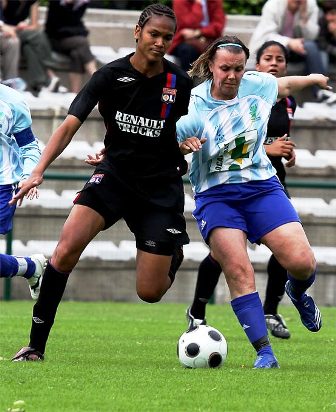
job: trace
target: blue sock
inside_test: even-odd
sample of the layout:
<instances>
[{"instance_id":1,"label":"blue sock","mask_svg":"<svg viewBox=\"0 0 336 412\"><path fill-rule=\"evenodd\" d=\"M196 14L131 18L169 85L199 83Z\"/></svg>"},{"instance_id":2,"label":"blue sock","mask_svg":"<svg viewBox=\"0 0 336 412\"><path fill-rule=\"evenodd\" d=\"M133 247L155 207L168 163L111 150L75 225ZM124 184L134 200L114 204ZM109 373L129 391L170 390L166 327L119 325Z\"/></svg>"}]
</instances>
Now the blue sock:
<instances>
[{"instance_id":1,"label":"blue sock","mask_svg":"<svg viewBox=\"0 0 336 412\"><path fill-rule=\"evenodd\" d=\"M26 257L17 257L5 254L0 254L0 277L4 277L9 278L16 276L22 276L28 279L34 274L36 267L34 262L30 258Z\"/></svg>"},{"instance_id":2,"label":"blue sock","mask_svg":"<svg viewBox=\"0 0 336 412\"><path fill-rule=\"evenodd\" d=\"M299 299L314 282L315 281L316 273L316 268L313 273L308 279L302 280L294 278L289 272L288 274L288 278L290 282L290 287L292 296L296 299Z\"/></svg>"},{"instance_id":3,"label":"blue sock","mask_svg":"<svg viewBox=\"0 0 336 412\"><path fill-rule=\"evenodd\" d=\"M235 313L249 340L256 350L258 355L268 353L274 355L269 341L267 329L265 321L263 307L258 292L254 292L249 294L236 298L231 301L231 305Z\"/></svg>"}]
</instances>

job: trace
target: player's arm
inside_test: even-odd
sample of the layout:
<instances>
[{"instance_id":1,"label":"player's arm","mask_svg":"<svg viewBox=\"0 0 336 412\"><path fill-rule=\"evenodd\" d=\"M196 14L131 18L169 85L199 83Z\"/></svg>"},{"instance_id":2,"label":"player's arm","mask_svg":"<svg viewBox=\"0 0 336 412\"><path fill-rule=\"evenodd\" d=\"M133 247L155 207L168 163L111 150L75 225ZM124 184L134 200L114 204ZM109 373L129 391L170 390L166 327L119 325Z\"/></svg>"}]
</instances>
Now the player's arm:
<instances>
[{"instance_id":1,"label":"player's arm","mask_svg":"<svg viewBox=\"0 0 336 412\"><path fill-rule=\"evenodd\" d=\"M81 125L82 124L79 119L72 115L68 115L61 125L58 127L52 135L41 156L40 160L27 180L23 181L19 192L15 195L13 197L9 204L15 204L27 194L31 188L41 185L43 178L43 174L48 167L64 150L70 142L72 138Z\"/></svg>"},{"instance_id":2,"label":"player's arm","mask_svg":"<svg viewBox=\"0 0 336 412\"><path fill-rule=\"evenodd\" d=\"M41 155L41 152L39 147L38 142L33 133L30 127L29 127L19 132L14 134L15 139L19 147L20 151L20 158L22 159L23 167L22 176L22 180L27 179L36 165L37 165Z\"/></svg>"},{"instance_id":3,"label":"player's arm","mask_svg":"<svg viewBox=\"0 0 336 412\"><path fill-rule=\"evenodd\" d=\"M205 137L201 138L196 136L200 136L200 131L202 114L197 110L196 104L194 98L189 105L188 113L180 118L177 123L177 132L176 134L179 145L180 151L183 155L185 155L201 150L202 146L207 140Z\"/></svg>"},{"instance_id":4,"label":"player's arm","mask_svg":"<svg viewBox=\"0 0 336 412\"><path fill-rule=\"evenodd\" d=\"M19 184L19 189L23 183L29 176L36 165L37 165L41 155L41 152L39 147L38 142L33 133L30 126L14 134L15 139L19 147L20 153L20 158L22 161L23 165L21 178ZM32 188L26 193L27 198L32 199L38 196L38 192L36 188ZM17 203L21 206L22 199Z\"/></svg>"},{"instance_id":5,"label":"player's arm","mask_svg":"<svg viewBox=\"0 0 336 412\"><path fill-rule=\"evenodd\" d=\"M278 97L280 98L288 96L307 87L316 86L320 87L322 89L330 90L333 88L328 85L329 77L325 76L322 74L313 73L315 74L310 74L306 76L288 76L277 78L278 88Z\"/></svg>"}]
</instances>

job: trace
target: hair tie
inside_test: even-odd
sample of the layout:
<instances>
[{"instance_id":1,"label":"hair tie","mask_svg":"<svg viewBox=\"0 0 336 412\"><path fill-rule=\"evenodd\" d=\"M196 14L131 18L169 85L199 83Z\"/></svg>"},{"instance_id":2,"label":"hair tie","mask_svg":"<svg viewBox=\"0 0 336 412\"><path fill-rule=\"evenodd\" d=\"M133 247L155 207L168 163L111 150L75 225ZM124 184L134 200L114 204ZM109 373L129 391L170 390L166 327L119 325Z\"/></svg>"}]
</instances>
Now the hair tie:
<instances>
[{"instance_id":1,"label":"hair tie","mask_svg":"<svg viewBox=\"0 0 336 412\"><path fill-rule=\"evenodd\" d=\"M229 46L233 46L237 47L242 48L242 45L241 45L237 43L224 43L219 45L218 44L217 48L223 48Z\"/></svg>"}]
</instances>

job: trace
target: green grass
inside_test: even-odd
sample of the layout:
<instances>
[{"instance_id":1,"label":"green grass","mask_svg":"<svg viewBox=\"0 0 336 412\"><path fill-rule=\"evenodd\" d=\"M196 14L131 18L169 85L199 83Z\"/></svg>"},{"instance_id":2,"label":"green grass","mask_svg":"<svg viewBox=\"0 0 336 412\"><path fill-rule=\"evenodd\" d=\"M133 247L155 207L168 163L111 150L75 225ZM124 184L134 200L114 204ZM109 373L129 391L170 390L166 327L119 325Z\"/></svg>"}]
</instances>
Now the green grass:
<instances>
[{"instance_id":1,"label":"green grass","mask_svg":"<svg viewBox=\"0 0 336 412\"><path fill-rule=\"evenodd\" d=\"M322 308L324 326L318 334L309 333L301 324L295 309L291 307L283 307L282 312L293 335L290 340L284 341L272 338L273 347L281 366L280 370L253 370L252 366L255 359L255 353L234 317L230 305L210 305L208 311L208 322L222 331L228 342L229 351L227 361L221 369L212 370L206 369L189 370L180 366L176 354L176 344L179 336L186 328L184 313L186 305L176 304L85 303L79 302L64 302L61 306L47 346L46 359L44 363L11 363L10 358L21 347L27 344L30 326L30 317L32 302L0 302L0 412L8 411L16 400L25 400L25 412L130 411L267 411L336 411L336 371L335 308Z\"/></svg>"}]
</instances>

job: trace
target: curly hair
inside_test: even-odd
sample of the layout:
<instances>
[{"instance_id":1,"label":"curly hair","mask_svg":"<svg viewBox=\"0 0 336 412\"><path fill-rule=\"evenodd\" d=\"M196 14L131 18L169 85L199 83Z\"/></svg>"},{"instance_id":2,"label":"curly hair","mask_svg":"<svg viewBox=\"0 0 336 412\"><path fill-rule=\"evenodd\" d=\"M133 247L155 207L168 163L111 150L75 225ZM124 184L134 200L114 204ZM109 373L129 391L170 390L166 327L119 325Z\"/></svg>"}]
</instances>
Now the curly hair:
<instances>
[{"instance_id":1,"label":"curly hair","mask_svg":"<svg viewBox=\"0 0 336 412\"><path fill-rule=\"evenodd\" d=\"M213 60L217 50L220 48L225 47L229 52L237 54L244 52L247 60L250 56L249 49L245 45L238 37L226 35L218 39L208 46L208 47L197 59L192 65L192 67L187 73L192 77L196 77L201 80L205 80L212 79L212 74L209 68L209 62Z\"/></svg>"}]
</instances>

